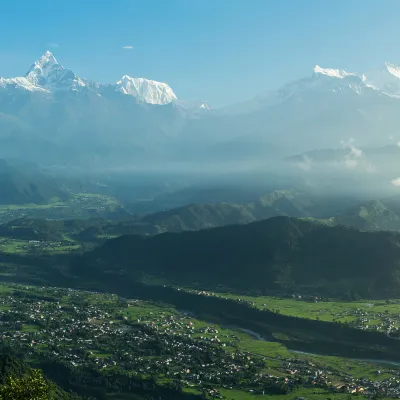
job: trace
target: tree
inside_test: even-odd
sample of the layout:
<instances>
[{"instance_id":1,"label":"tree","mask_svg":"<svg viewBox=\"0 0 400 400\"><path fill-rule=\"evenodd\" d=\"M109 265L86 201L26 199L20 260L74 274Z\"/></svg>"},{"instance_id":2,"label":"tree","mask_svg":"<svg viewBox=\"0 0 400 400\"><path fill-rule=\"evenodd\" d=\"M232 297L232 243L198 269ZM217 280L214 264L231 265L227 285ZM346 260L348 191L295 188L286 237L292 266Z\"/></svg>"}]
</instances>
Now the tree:
<instances>
[{"instance_id":1,"label":"tree","mask_svg":"<svg viewBox=\"0 0 400 400\"><path fill-rule=\"evenodd\" d=\"M37 370L33 370L30 374L20 378L16 378L10 377L5 385L0 386L0 400L48 400L52 398L51 393L52 391L49 385L43 376L41 371Z\"/></svg>"}]
</instances>

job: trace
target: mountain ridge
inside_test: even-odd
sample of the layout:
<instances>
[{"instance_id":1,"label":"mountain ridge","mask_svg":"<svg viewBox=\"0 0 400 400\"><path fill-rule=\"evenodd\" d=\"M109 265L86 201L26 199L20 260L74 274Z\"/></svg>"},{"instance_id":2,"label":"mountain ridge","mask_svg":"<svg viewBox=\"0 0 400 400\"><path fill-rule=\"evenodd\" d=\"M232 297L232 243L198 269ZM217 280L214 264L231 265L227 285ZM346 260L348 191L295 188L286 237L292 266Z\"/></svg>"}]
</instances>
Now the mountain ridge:
<instances>
[{"instance_id":1,"label":"mountain ridge","mask_svg":"<svg viewBox=\"0 0 400 400\"><path fill-rule=\"evenodd\" d=\"M286 289L297 291L326 291L337 294L353 290L365 297L376 295L398 295L400 288L398 281L393 279L400 267L400 234L388 232L363 232L343 226L327 226L317 222L287 217L276 217L245 225L235 225L197 231L164 234L153 236L128 235L110 240L101 247L74 259L71 265L73 273L110 280L113 275L133 281L143 279L147 276L160 278L181 285L214 288L220 285L236 290L256 290L262 292Z\"/></svg>"}]
</instances>

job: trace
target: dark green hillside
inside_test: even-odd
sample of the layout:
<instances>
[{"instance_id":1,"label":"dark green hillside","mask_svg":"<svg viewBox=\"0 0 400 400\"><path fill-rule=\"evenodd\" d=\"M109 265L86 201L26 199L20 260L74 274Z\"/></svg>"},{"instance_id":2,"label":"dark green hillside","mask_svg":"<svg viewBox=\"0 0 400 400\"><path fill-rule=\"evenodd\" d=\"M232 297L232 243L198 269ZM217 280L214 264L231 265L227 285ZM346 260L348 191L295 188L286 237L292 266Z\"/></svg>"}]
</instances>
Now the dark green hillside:
<instances>
[{"instance_id":1,"label":"dark green hillside","mask_svg":"<svg viewBox=\"0 0 400 400\"><path fill-rule=\"evenodd\" d=\"M156 232L176 232L188 230L196 230L227 225L238 224L244 224L277 216L283 216L304 217L309 216L312 208L315 205L308 195L291 190L277 190L262 196L255 201L243 204L234 204L225 202L209 204L191 204L148 215L142 218L141 222L148 224L153 227Z\"/></svg>"},{"instance_id":2,"label":"dark green hillside","mask_svg":"<svg viewBox=\"0 0 400 400\"><path fill-rule=\"evenodd\" d=\"M53 221L34 219L20 218L22 219L15 220L5 224L0 225L0 236L16 239L25 240L56 241L63 240L63 223L60 221Z\"/></svg>"},{"instance_id":3,"label":"dark green hillside","mask_svg":"<svg viewBox=\"0 0 400 400\"><path fill-rule=\"evenodd\" d=\"M0 384L4 384L11 376L16 378L20 378L31 371L30 367L25 363L21 360L15 357L5 354L0 354Z\"/></svg>"},{"instance_id":4,"label":"dark green hillside","mask_svg":"<svg viewBox=\"0 0 400 400\"><path fill-rule=\"evenodd\" d=\"M60 187L56 181L52 177L45 174L36 168L20 168L13 166L0 159L0 204L25 204L29 203L42 204L47 203L53 198L65 199L67 195Z\"/></svg>"},{"instance_id":5,"label":"dark green hillside","mask_svg":"<svg viewBox=\"0 0 400 400\"><path fill-rule=\"evenodd\" d=\"M206 204L190 204L146 215L141 217L139 216L95 227L91 227L80 236L86 239L93 239L100 236L115 236L127 234L154 234L166 232L177 232L191 230L197 230L235 224L244 224L276 216L287 216L304 217L309 216L314 203L308 195L289 190L282 190L269 193L252 202L243 204L236 204L223 202Z\"/></svg>"},{"instance_id":6,"label":"dark green hillside","mask_svg":"<svg viewBox=\"0 0 400 400\"><path fill-rule=\"evenodd\" d=\"M73 261L73 270L100 279L110 279L109 274L113 273L135 279L148 275L159 276L178 283L208 287L223 285L240 290L256 290L262 292L273 290L327 290L333 293L353 292L364 296L389 294L400 295L400 235L386 232L363 232L340 226L329 227L315 222L285 217L278 217L245 225L238 225L191 232L169 233L147 237L134 235L121 237L108 242L102 247ZM107 278L101 277L100 272L107 272Z\"/></svg>"},{"instance_id":7,"label":"dark green hillside","mask_svg":"<svg viewBox=\"0 0 400 400\"><path fill-rule=\"evenodd\" d=\"M26 399L44 399L71 400L78 400L83 398L65 391L51 381L44 378L40 372L32 370L30 366L20 359L6 354L0 354L0 395L3 400L22 399L21 393L26 393ZM14 386L9 386L10 378L14 380Z\"/></svg>"},{"instance_id":8,"label":"dark green hillside","mask_svg":"<svg viewBox=\"0 0 400 400\"><path fill-rule=\"evenodd\" d=\"M187 230L197 230L212 227L234 224L240 224L252 222L255 218L245 205L241 205L225 203L220 203L216 204L193 204L177 208L162 212L155 213L144 217L142 221L155 227L158 231L163 232L169 231L176 232Z\"/></svg>"},{"instance_id":9,"label":"dark green hillside","mask_svg":"<svg viewBox=\"0 0 400 400\"><path fill-rule=\"evenodd\" d=\"M49 220L30 218L20 218L0 225L0 237L4 237L21 240L57 241L65 240L67 236L72 237L79 236L84 231L90 228L93 229L100 229L101 226L110 223L106 220L101 218L66 220Z\"/></svg>"},{"instance_id":10,"label":"dark green hillside","mask_svg":"<svg viewBox=\"0 0 400 400\"><path fill-rule=\"evenodd\" d=\"M363 230L377 230L400 231L400 214L399 199L397 198L392 198L373 201L363 204L355 208L353 208L341 215L334 218L335 223L354 227Z\"/></svg>"}]
</instances>

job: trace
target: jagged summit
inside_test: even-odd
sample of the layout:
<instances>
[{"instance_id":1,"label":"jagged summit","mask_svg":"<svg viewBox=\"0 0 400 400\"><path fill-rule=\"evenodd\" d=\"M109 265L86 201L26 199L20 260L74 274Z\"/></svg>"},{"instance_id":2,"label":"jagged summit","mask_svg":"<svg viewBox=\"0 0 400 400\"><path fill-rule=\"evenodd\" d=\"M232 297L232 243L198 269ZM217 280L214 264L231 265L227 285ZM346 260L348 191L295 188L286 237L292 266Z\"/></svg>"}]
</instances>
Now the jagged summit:
<instances>
[{"instance_id":1,"label":"jagged summit","mask_svg":"<svg viewBox=\"0 0 400 400\"><path fill-rule=\"evenodd\" d=\"M178 99L177 97L171 88L168 84L143 78L135 78L125 75L116 84L116 89L125 94L135 96L139 101L151 104L167 104Z\"/></svg>"},{"instance_id":2,"label":"jagged summit","mask_svg":"<svg viewBox=\"0 0 400 400\"><path fill-rule=\"evenodd\" d=\"M342 79L349 76L355 76L357 75L353 73L349 73L343 70L339 69L337 69L323 68L318 65L315 65L313 70L315 74L327 75L328 76Z\"/></svg>"},{"instance_id":3,"label":"jagged summit","mask_svg":"<svg viewBox=\"0 0 400 400\"><path fill-rule=\"evenodd\" d=\"M49 51L46 51L41 58L34 63L26 75L26 79L34 85L43 88L50 90L63 89L72 90L76 90L80 87L84 87L86 86L85 82L71 71L66 69L61 65L57 61L53 54Z\"/></svg>"},{"instance_id":4,"label":"jagged summit","mask_svg":"<svg viewBox=\"0 0 400 400\"><path fill-rule=\"evenodd\" d=\"M31 67L27 73L25 77L29 80L34 84L40 85L40 83L45 77L49 75L53 69L60 69L60 70L64 69L57 61L54 56L50 51L46 51L41 57L41 58L34 63Z\"/></svg>"},{"instance_id":5,"label":"jagged summit","mask_svg":"<svg viewBox=\"0 0 400 400\"><path fill-rule=\"evenodd\" d=\"M90 82L78 76L72 71L62 66L57 60L51 51L46 51L31 67L24 77L8 78L0 78L0 88L7 89L14 89L32 92L44 92L53 93L59 91L91 92L101 96L104 94L103 88L110 86L122 94L136 97L138 102L159 105L165 105L178 99L170 86L165 83L155 81L143 78L135 78L125 75L118 82L113 85L106 85Z\"/></svg>"}]
</instances>

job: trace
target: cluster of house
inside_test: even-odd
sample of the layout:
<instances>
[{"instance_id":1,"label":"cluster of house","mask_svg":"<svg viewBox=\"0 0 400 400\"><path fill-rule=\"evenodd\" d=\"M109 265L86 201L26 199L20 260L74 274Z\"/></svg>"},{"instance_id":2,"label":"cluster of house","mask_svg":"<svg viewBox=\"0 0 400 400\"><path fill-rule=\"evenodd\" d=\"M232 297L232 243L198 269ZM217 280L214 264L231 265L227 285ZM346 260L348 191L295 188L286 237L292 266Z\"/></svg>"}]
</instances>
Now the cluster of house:
<instances>
[{"instance_id":1,"label":"cluster of house","mask_svg":"<svg viewBox=\"0 0 400 400\"><path fill-rule=\"evenodd\" d=\"M73 367L83 366L95 369L118 368L139 376L156 376L160 374L179 380L185 386L203 389L208 396L220 398L219 388L243 390L262 395L270 392L271 387L289 391L299 384L315 387L322 387L332 391L370 395L376 393L400 399L400 369L377 371L377 379L357 378L348 373L335 371L314 363L305 357L288 358L259 356L239 350L240 337L230 330L220 330L214 326L194 320L190 315L162 310L138 300L121 301L116 295L80 291L68 289L20 287L14 286L14 292L0 292L0 337L3 342L21 349L30 357L57 360ZM272 358L275 367L267 371L265 367ZM380 378L389 375L388 379Z\"/></svg>"},{"instance_id":2,"label":"cluster of house","mask_svg":"<svg viewBox=\"0 0 400 400\"><path fill-rule=\"evenodd\" d=\"M96 368L118 367L138 375L163 373L172 377L178 377L184 385L198 387L205 383L220 384L244 377L250 384L253 380L252 365L256 363L253 356L238 352L225 352L224 347L233 345L238 338L233 334L220 334L216 328L209 326L196 327L189 316L182 314L156 313L151 311L144 313L145 307L142 302L131 302L126 312L122 314L117 305L117 296L88 301L89 293L70 290L42 288L43 296L30 295L33 290L36 295L41 289L23 288L29 296L10 294L0 295L0 337L2 341L23 351L29 356L33 357L54 359L74 367L85 366Z\"/></svg>"},{"instance_id":3,"label":"cluster of house","mask_svg":"<svg viewBox=\"0 0 400 400\"><path fill-rule=\"evenodd\" d=\"M353 394L363 394L370 397L378 394L387 397L400 398L400 369L378 370L375 373L378 379L374 380L366 377L357 378L348 373L341 371L332 371L322 365L317 365L310 360L297 358L285 359L281 364L282 371L292 376L300 375L307 378L307 384L317 387L325 388L332 391ZM391 376L385 379L379 379L383 374Z\"/></svg>"}]
</instances>

